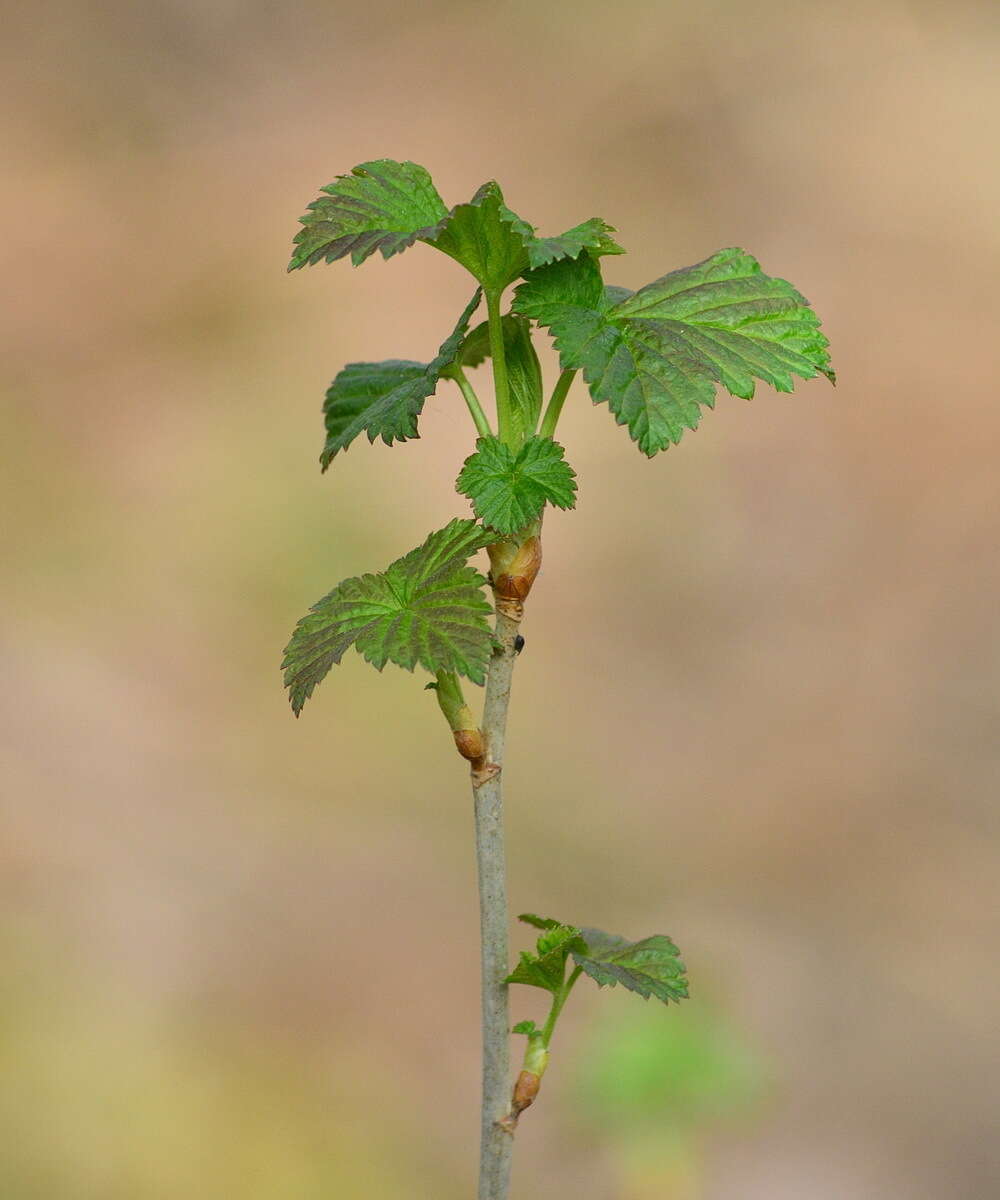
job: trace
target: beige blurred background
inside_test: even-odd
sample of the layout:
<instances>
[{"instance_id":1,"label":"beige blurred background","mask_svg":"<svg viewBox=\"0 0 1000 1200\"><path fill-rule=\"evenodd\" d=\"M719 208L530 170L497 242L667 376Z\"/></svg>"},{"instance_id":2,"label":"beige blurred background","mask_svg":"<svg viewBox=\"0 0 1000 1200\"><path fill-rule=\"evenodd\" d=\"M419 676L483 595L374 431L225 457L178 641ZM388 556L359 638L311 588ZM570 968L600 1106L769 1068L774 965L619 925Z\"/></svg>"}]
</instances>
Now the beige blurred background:
<instances>
[{"instance_id":1,"label":"beige blurred background","mask_svg":"<svg viewBox=\"0 0 1000 1200\"><path fill-rule=\"evenodd\" d=\"M465 507L450 489L472 431L455 392L428 402L420 440L390 450L360 442L321 477L321 394L346 360L431 356L470 291L458 266L420 246L397 259L284 273L295 221L321 184L369 157L411 158L429 167L449 204L495 175L515 209L550 233L597 214L616 224L630 255L607 263L610 281L632 286L735 243L802 287L826 322L841 383L720 403L679 447L649 462L578 386L559 431L580 477L579 510L546 521L546 566L525 625L509 742L509 828L512 904L635 935L668 931L682 944L694 982L689 1006L668 1011L582 985L559 1035L543 1098L521 1125L513 1196L609 1200L983 1200L1000 1192L998 701L997 270L1000 253L1000 10L995 3L886 0L864 3L239 3L229 0L49 3L3 13L3 438L0 1014L0 1195L16 1200L377 1200L471 1196L477 1121L477 940L468 786L422 680L390 667L381 678L352 655L294 722L276 666L294 620L341 577L381 566Z\"/></svg>"}]
</instances>

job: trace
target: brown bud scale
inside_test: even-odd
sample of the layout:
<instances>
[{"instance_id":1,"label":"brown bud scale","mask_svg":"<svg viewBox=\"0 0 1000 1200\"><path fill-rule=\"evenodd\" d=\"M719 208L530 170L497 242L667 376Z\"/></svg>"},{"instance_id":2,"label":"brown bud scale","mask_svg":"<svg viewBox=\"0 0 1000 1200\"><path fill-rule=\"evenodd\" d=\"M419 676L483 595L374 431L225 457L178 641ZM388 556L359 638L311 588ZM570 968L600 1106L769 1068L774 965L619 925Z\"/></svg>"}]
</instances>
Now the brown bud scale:
<instances>
[{"instance_id":1,"label":"brown bud scale","mask_svg":"<svg viewBox=\"0 0 1000 1200\"><path fill-rule=\"evenodd\" d=\"M512 1107L514 1113L519 1114L533 1103L538 1094L541 1080L539 1075L529 1071L522 1070L519 1075L513 1092Z\"/></svg>"},{"instance_id":2,"label":"brown bud scale","mask_svg":"<svg viewBox=\"0 0 1000 1200\"><path fill-rule=\"evenodd\" d=\"M494 575L494 589L498 598L522 601L527 598L541 565L541 540L536 536L528 538L505 566L504 570Z\"/></svg>"},{"instance_id":3,"label":"brown bud scale","mask_svg":"<svg viewBox=\"0 0 1000 1200\"><path fill-rule=\"evenodd\" d=\"M481 760L485 754L485 743L481 731L477 728L471 729L454 730L453 735L456 747L460 755L464 758L471 761Z\"/></svg>"}]
</instances>

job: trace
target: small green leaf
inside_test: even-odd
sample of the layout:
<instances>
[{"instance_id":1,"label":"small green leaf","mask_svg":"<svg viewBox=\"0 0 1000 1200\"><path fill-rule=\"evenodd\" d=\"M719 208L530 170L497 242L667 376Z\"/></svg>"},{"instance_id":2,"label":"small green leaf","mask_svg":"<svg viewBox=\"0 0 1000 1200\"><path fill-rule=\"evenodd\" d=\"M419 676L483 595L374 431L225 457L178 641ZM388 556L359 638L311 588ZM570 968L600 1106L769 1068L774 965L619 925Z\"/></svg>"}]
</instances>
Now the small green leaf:
<instances>
[{"instance_id":1,"label":"small green leaf","mask_svg":"<svg viewBox=\"0 0 1000 1200\"><path fill-rule=\"evenodd\" d=\"M456 483L457 490L471 500L477 516L487 525L504 534L514 533L539 517L546 503L565 509L574 507L576 489L575 474L564 458L563 447L551 439L536 435L528 439L516 453L494 436L477 439L475 453L466 460Z\"/></svg>"},{"instance_id":2,"label":"small green leaf","mask_svg":"<svg viewBox=\"0 0 1000 1200\"><path fill-rule=\"evenodd\" d=\"M718 383L735 395L751 398L758 378L783 391L793 391L795 375L806 380L820 373L833 380L826 339L809 304L788 282L764 275L755 259L741 249L727 249L694 266L665 275L634 294L620 288L604 288L596 260L587 252L530 272L515 294L513 309L549 328L565 369L581 369L595 402L605 402L649 457L679 441L685 430L698 427L702 407L713 407Z\"/></svg>"},{"instance_id":3,"label":"small green leaf","mask_svg":"<svg viewBox=\"0 0 1000 1200\"><path fill-rule=\"evenodd\" d=\"M322 261L333 262L349 254L356 267L378 249L386 260L419 240L433 240L448 212L426 169L414 163L382 159L355 166L351 173L320 189L327 194L312 202L301 222L304 227L294 238L295 247L288 271Z\"/></svg>"},{"instance_id":4,"label":"small green leaf","mask_svg":"<svg viewBox=\"0 0 1000 1200\"><path fill-rule=\"evenodd\" d=\"M688 984L677 946L667 936L655 935L636 942L595 929L582 929L581 933L585 946L572 952L573 959L580 968L601 986L614 986L619 983L646 999L653 996L665 1003L672 1000L678 1002L688 996Z\"/></svg>"},{"instance_id":5,"label":"small green leaf","mask_svg":"<svg viewBox=\"0 0 1000 1200\"><path fill-rule=\"evenodd\" d=\"M486 290L499 292L528 268L527 242L533 237L533 230L505 205L501 190L496 182L490 181L480 188L469 203L455 206L430 242L469 270Z\"/></svg>"},{"instance_id":6,"label":"small green leaf","mask_svg":"<svg viewBox=\"0 0 1000 1200\"><path fill-rule=\"evenodd\" d=\"M418 664L431 672L451 671L483 684L494 640L487 617L493 610L483 594L485 576L465 564L471 555L496 539L496 534L467 519L456 519L431 535L418 547L391 564L385 572L346 579L321 600L299 622L284 653L285 682L296 716L316 687L352 644L379 671L390 661L411 671Z\"/></svg>"},{"instance_id":7,"label":"small green leaf","mask_svg":"<svg viewBox=\"0 0 1000 1200\"><path fill-rule=\"evenodd\" d=\"M576 259L584 249L594 255L616 255L626 252L610 235L615 229L599 218L592 218L558 236L546 238L534 237L528 246L529 264L531 268L537 268L565 258Z\"/></svg>"},{"instance_id":8,"label":"small green leaf","mask_svg":"<svg viewBox=\"0 0 1000 1200\"><path fill-rule=\"evenodd\" d=\"M543 918L531 913L523 913L518 916L518 920L540 930L550 930L558 928L562 925L562 922L551 918Z\"/></svg>"},{"instance_id":9,"label":"small green leaf","mask_svg":"<svg viewBox=\"0 0 1000 1200\"><path fill-rule=\"evenodd\" d=\"M533 1020L524 1020L514 1025L510 1031L514 1034L522 1034L529 1037L538 1036L541 1032Z\"/></svg>"},{"instance_id":10,"label":"small green leaf","mask_svg":"<svg viewBox=\"0 0 1000 1200\"><path fill-rule=\"evenodd\" d=\"M543 932L537 941L535 953L521 952L519 962L506 980L507 983L519 983L557 993L561 990L565 977L565 967L568 956L576 951L585 952L586 946L578 928L545 921ZM540 927L543 923L538 917L527 921Z\"/></svg>"},{"instance_id":11,"label":"small green leaf","mask_svg":"<svg viewBox=\"0 0 1000 1200\"><path fill-rule=\"evenodd\" d=\"M374 363L350 363L336 377L326 392L324 414L327 437L320 461L324 472L338 452L347 448L358 435L365 431L371 444L380 436L386 444L418 437L417 420L428 397L433 394L441 377L456 360L465 337L470 318L480 303L481 293L478 288L453 331L441 346L437 355L429 364L395 359Z\"/></svg>"},{"instance_id":12,"label":"small green leaf","mask_svg":"<svg viewBox=\"0 0 1000 1200\"><path fill-rule=\"evenodd\" d=\"M531 335L531 322L521 317L513 316L510 323L511 334L508 340L505 324L505 357L508 377L509 395L513 431L518 438L527 438L535 431L541 411L543 399L542 390L543 386L541 369Z\"/></svg>"}]
</instances>

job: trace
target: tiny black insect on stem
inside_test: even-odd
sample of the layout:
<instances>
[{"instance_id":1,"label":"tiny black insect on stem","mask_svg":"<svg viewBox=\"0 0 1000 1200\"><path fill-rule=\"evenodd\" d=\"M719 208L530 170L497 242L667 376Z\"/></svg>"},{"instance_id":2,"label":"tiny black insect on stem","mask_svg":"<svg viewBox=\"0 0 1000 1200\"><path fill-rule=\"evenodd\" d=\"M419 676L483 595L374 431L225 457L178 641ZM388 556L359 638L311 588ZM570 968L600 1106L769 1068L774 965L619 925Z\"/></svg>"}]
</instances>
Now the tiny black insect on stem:
<instances>
[{"instance_id":1,"label":"tiny black insect on stem","mask_svg":"<svg viewBox=\"0 0 1000 1200\"><path fill-rule=\"evenodd\" d=\"M524 647L525 643L525 639L522 635L518 634L515 639L514 644L514 649L516 654L520 654Z\"/></svg>"}]
</instances>

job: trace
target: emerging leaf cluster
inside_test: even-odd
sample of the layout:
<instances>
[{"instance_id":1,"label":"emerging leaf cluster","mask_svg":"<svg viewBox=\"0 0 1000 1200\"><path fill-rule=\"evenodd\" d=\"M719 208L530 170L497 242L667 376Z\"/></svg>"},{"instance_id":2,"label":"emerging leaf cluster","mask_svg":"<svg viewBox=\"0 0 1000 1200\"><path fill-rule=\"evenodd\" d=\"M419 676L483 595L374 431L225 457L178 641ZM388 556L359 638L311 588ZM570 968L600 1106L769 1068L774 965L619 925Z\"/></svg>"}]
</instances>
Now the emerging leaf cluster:
<instances>
[{"instance_id":1,"label":"emerging leaf cluster","mask_svg":"<svg viewBox=\"0 0 1000 1200\"><path fill-rule=\"evenodd\" d=\"M419 240L435 246L467 268L485 289L503 289L527 270L588 251L598 255L624 253L611 236L614 227L595 217L555 237L537 238L535 229L507 207L501 189L494 180L483 184L468 203L447 208L426 169L414 163L384 159L362 164L321 189L324 194L309 205L296 238L289 271L322 261L332 262L349 255L356 267L378 249L386 260Z\"/></svg>"},{"instance_id":2,"label":"emerging leaf cluster","mask_svg":"<svg viewBox=\"0 0 1000 1200\"><path fill-rule=\"evenodd\" d=\"M544 236L509 207L498 184L488 181L466 202L448 208L427 171L416 163L383 159L362 164L325 187L302 218L289 269L348 257L357 266L378 251L387 259L422 241L460 263L476 280L476 291L434 356L426 362L400 359L347 364L328 387L323 408L326 436L320 460L324 470L362 434L389 445L418 437L418 421L426 401L445 379L457 382L481 435L458 475L456 490L470 501L478 522L453 522L381 573L348 579L330 592L301 620L285 653L286 681L296 713L322 677L352 644L380 670L386 662L460 674L481 683L489 650L481 576L466 564L468 553L428 566L434 540L461 525L478 547L527 531L541 518L544 507L574 508L577 477L552 434L573 375L579 371L595 403L606 404L643 453L652 457L698 426L702 409L714 405L717 387L750 399L758 379L789 392L796 377L834 376L817 316L791 283L765 275L754 258L741 249L724 249L700 263L662 276L635 292L604 284L602 259L624 253L608 223L595 216L555 236ZM536 326L550 332L564 373L543 418L543 376L531 336ZM494 430L463 372L496 355L498 427ZM509 312L500 307L502 292L516 283ZM471 325L485 294L489 320Z\"/></svg>"},{"instance_id":3,"label":"emerging leaf cluster","mask_svg":"<svg viewBox=\"0 0 1000 1200\"><path fill-rule=\"evenodd\" d=\"M564 986L566 962L570 954L577 950L585 952L587 947L579 929L548 918L540 918L532 914L522 914L519 919L542 930L537 940L535 952L522 951L518 963L506 980L507 983L518 983L536 987L558 994Z\"/></svg>"},{"instance_id":4,"label":"emerging leaf cluster","mask_svg":"<svg viewBox=\"0 0 1000 1200\"><path fill-rule=\"evenodd\" d=\"M498 293L524 275L513 309L550 330L565 370L581 370L595 402L607 404L644 453L650 456L679 441L685 429L696 429L702 407L712 407L719 384L735 396L752 398L757 379L791 392L795 375L805 380L821 373L833 380L826 339L808 302L786 281L765 275L756 260L740 248L723 250L700 263L663 276L636 292L603 285L598 259L623 252L607 222L594 217L559 235L545 238L506 205L501 189L492 181L481 186L469 202L447 209L426 170L414 163L382 160L366 163L327 186L303 218L289 269L349 255L357 266L378 248L387 259L419 240L436 247L463 265L485 290ZM389 360L398 370L375 373L375 364L353 364L340 390L364 376L364 398L377 409L367 423L358 398L328 399L328 439L323 465L362 431L390 442L416 436L416 416L454 355L454 346L444 347L432 365ZM483 361L483 330L475 330L465 362ZM349 425L329 417L329 407L351 409Z\"/></svg>"},{"instance_id":5,"label":"emerging leaf cluster","mask_svg":"<svg viewBox=\"0 0 1000 1200\"><path fill-rule=\"evenodd\" d=\"M601 986L615 986L619 984L645 998L655 997L664 1003L677 1002L688 997L686 969L672 940L664 935L654 935L636 942L595 929L580 928L530 914L522 914L519 919L541 930L534 953L522 951L517 965L505 981L541 988L557 995L565 988L567 959L571 958L577 967ZM531 1033L527 1022L514 1031Z\"/></svg>"}]
</instances>

